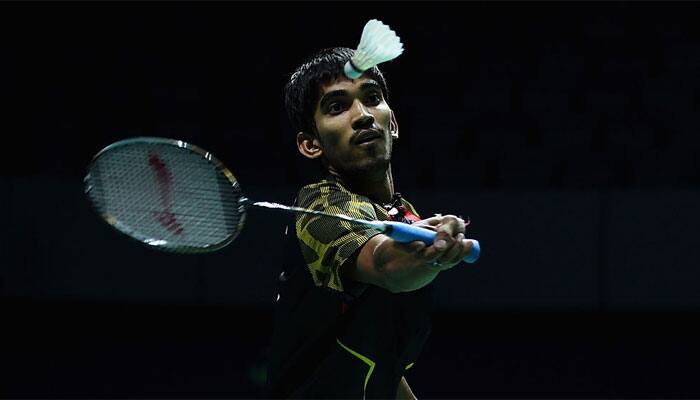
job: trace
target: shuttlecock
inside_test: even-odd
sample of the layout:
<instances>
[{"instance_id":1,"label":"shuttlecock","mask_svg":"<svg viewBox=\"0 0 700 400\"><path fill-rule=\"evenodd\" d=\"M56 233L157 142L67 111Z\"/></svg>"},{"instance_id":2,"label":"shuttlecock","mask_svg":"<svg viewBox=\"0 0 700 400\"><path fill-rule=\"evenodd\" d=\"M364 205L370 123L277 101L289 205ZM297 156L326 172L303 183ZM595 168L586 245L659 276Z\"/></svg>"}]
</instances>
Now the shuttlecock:
<instances>
[{"instance_id":1,"label":"shuttlecock","mask_svg":"<svg viewBox=\"0 0 700 400\"><path fill-rule=\"evenodd\" d=\"M399 56L403 51L403 45L396 33L385 24L378 20L374 19L367 22L363 30L360 42L351 59L345 64L344 69L345 75L351 79L355 79L361 76L366 70L370 69L380 63L391 60Z\"/></svg>"}]
</instances>

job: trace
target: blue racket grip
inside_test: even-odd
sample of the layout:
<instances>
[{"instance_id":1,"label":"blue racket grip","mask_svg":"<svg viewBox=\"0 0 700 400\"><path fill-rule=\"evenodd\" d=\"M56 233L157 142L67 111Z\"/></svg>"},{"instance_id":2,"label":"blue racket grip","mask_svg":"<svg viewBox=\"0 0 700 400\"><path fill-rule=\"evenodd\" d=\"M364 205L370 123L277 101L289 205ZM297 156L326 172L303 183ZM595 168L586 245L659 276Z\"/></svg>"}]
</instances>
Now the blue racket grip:
<instances>
[{"instance_id":1,"label":"blue racket grip","mask_svg":"<svg viewBox=\"0 0 700 400\"><path fill-rule=\"evenodd\" d=\"M402 243L414 241L422 241L428 246L432 244L437 234L435 231L399 222L389 221L391 222L384 222L385 230L385 234L395 240ZM470 239L473 245L472 249L468 255L464 257L464 261L468 263L474 263L479 258L480 252L480 246L477 240Z\"/></svg>"}]
</instances>

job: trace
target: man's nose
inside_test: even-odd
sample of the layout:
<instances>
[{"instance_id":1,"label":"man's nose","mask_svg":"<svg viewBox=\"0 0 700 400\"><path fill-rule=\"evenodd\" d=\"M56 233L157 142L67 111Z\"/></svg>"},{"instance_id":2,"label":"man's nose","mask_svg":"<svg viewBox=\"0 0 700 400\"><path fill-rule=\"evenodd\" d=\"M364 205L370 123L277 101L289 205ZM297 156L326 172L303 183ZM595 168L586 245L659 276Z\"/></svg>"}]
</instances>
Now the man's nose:
<instances>
[{"instance_id":1,"label":"man's nose","mask_svg":"<svg viewBox=\"0 0 700 400\"><path fill-rule=\"evenodd\" d=\"M369 111L360 101L356 101L353 106L354 116L353 114L352 128L355 129L370 128L373 126L375 119L373 115Z\"/></svg>"}]
</instances>

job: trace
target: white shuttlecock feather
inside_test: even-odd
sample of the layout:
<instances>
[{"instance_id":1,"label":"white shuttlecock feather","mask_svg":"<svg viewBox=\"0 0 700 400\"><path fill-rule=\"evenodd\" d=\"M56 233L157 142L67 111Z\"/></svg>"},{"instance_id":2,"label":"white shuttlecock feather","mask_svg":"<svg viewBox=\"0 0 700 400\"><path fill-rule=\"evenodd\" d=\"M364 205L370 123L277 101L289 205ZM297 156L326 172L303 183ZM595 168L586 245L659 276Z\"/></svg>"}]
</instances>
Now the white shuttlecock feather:
<instances>
[{"instance_id":1,"label":"white shuttlecock feather","mask_svg":"<svg viewBox=\"0 0 700 400\"><path fill-rule=\"evenodd\" d=\"M346 63L344 67L344 71L347 77L351 79L355 79L359 77L367 70L380 63L392 60L402 54L403 50L403 45L394 31L389 28L389 26L376 19L373 19L367 22L363 30L360 42L351 60Z\"/></svg>"}]
</instances>

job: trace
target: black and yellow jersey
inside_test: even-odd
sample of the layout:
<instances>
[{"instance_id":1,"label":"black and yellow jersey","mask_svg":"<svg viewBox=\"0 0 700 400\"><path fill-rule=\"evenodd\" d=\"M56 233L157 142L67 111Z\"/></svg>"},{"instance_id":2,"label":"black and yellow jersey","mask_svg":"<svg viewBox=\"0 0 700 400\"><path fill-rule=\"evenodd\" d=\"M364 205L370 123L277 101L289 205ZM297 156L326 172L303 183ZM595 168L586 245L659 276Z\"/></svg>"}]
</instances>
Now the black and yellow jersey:
<instances>
[{"instance_id":1,"label":"black and yellow jersey","mask_svg":"<svg viewBox=\"0 0 700 400\"><path fill-rule=\"evenodd\" d=\"M340 268L347 260L351 256L371 238L381 232L375 229L347 221L309 214L299 214L296 219L296 233L302 253L315 284L342 292L344 288L340 275ZM392 204L388 207L380 205L366 197L349 191L337 178L331 176L319 182L305 186L300 190L297 201L299 207L336 214L343 214L357 219L386 221L394 219L390 212L407 209L410 215L418 215L412 205L398 195L398 204Z\"/></svg>"},{"instance_id":2,"label":"black and yellow jersey","mask_svg":"<svg viewBox=\"0 0 700 400\"><path fill-rule=\"evenodd\" d=\"M331 218L300 214L293 219L287 229L284 272L280 275L278 300L275 306L275 323L268 363L268 374L264 398L394 398L400 379L417 360L431 329L430 316L433 299L433 284L412 292L394 294L380 287L342 280L340 272L345 262L352 262L358 251L369 239L380 232L374 229ZM397 194L390 204L381 205L364 196L351 192L335 177L329 176L319 182L303 187L298 194L296 205L326 212L339 213L370 220L396 220L410 223L418 219L416 211L410 203Z\"/></svg>"}]
</instances>

